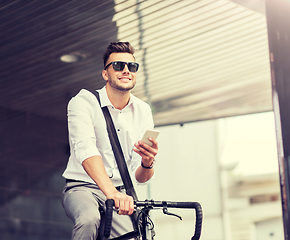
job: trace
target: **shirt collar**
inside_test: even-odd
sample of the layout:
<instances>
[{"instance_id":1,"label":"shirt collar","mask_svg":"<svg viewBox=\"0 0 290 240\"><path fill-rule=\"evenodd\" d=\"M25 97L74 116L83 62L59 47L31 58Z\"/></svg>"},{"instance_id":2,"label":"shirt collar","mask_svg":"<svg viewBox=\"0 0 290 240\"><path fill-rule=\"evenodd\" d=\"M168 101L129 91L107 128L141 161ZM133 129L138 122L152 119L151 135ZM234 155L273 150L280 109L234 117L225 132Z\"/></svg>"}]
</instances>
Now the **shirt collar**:
<instances>
[{"instance_id":1,"label":"shirt collar","mask_svg":"<svg viewBox=\"0 0 290 240\"><path fill-rule=\"evenodd\" d=\"M106 89L106 87L105 85L102 89L96 90L99 94L101 103L101 106L102 108L106 106L113 106L108 97ZM134 95L130 93L130 97L129 102L126 106L125 109L128 105L129 106L132 104L133 107L134 105L135 96Z\"/></svg>"}]
</instances>

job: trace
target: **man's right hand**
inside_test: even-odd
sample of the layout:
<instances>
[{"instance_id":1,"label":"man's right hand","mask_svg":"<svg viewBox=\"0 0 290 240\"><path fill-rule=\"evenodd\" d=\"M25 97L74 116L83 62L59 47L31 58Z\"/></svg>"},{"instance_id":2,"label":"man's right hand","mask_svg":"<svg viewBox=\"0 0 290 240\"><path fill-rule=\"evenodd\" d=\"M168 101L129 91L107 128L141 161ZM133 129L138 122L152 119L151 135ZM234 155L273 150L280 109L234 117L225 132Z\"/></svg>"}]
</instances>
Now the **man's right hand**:
<instances>
[{"instance_id":1,"label":"man's right hand","mask_svg":"<svg viewBox=\"0 0 290 240\"><path fill-rule=\"evenodd\" d=\"M106 196L108 200L109 199L113 199L115 202L115 208L118 209L118 213L121 215L130 215L133 213L134 209L134 202L132 197L124 193L120 192L117 190L108 176L105 170L101 156L93 156L83 161L82 165L87 173L95 182Z\"/></svg>"},{"instance_id":2,"label":"man's right hand","mask_svg":"<svg viewBox=\"0 0 290 240\"><path fill-rule=\"evenodd\" d=\"M118 214L121 215L130 215L133 213L134 209L134 202L132 197L124 193L120 192L117 190L113 193L108 195L107 198L108 199L113 199L115 203L115 207L118 211Z\"/></svg>"}]
</instances>

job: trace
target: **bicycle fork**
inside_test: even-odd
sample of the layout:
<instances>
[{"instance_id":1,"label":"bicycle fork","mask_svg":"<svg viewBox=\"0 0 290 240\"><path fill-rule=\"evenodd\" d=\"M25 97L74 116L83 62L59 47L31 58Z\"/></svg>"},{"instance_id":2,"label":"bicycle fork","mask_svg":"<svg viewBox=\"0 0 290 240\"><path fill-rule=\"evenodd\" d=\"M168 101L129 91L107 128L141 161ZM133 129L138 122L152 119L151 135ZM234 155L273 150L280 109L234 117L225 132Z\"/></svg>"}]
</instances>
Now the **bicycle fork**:
<instances>
[{"instance_id":1,"label":"bicycle fork","mask_svg":"<svg viewBox=\"0 0 290 240\"><path fill-rule=\"evenodd\" d=\"M142 228L141 233L142 231L142 235L140 239L141 240L153 240L154 235L153 237L152 235L152 229L150 229L150 224L151 224L148 220L149 215L149 211L152 209L143 209L143 210L145 214L142 214Z\"/></svg>"}]
</instances>

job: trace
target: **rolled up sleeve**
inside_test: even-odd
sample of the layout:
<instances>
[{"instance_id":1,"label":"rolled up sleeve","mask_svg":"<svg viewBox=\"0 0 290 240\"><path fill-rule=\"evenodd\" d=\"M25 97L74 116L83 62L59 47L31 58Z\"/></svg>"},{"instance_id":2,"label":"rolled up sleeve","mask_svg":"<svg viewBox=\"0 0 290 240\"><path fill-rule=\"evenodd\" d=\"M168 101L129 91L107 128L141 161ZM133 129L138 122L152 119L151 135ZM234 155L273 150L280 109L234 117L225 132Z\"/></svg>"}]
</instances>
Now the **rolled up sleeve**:
<instances>
[{"instance_id":1,"label":"rolled up sleeve","mask_svg":"<svg viewBox=\"0 0 290 240\"><path fill-rule=\"evenodd\" d=\"M93 122L94 116L93 117L94 112L92 107L86 99L79 97L75 97L70 100L68 107L68 126L69 136L72 154L74 154L77 162L81 163L88 158L97 155L101 155L96 145L96 139Z\"/></svg>"}]
</instances>

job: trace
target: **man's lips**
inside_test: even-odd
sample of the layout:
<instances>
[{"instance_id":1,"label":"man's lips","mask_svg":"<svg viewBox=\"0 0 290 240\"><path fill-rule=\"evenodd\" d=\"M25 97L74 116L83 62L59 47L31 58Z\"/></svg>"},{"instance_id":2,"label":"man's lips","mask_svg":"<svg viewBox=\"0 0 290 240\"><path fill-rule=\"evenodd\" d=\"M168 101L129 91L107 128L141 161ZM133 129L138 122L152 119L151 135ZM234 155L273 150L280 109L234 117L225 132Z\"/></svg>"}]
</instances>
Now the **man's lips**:
<instances>
[{"instance_id":1,"label":"man's lips","mask_svg":"<svg viewBox=\"0 0 290 240\"><path fill-rule=\"evenodd\" d=\"M123 82L127 82L131 81L131 78L127 77L122 77L118 78L118 79Z\"/></svg>"}]
</instances>

